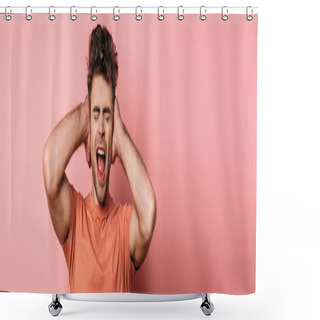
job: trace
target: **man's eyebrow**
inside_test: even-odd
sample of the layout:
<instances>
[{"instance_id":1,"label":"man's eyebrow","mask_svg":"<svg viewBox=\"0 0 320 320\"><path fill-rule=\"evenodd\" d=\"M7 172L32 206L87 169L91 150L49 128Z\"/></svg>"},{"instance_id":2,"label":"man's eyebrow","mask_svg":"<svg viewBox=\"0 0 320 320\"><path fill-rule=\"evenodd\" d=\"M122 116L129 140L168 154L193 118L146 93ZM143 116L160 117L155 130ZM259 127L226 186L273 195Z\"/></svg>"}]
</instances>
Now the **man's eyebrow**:
<instances>
[{"instance_id":1,"label":"man's eyebrow","mask_svg":"<svg viewBox=\"0 0 320 320\"><path fill-rule=\"evenodd\" d=\"M111 115L111 109L108 107L104 107L103 109L103 113L110 113Z\"/></svg>"},{"instance_id":2,"label":"man's eyebrow","mask_svg":"<svg viewBox=\"0 0 320 320\"><path fill-rule=\"evenodd\" d=\"M100 113L100 108L98 106L94 106L93 111L93 112L97 112Z\"/></svg>"}]
</instances>

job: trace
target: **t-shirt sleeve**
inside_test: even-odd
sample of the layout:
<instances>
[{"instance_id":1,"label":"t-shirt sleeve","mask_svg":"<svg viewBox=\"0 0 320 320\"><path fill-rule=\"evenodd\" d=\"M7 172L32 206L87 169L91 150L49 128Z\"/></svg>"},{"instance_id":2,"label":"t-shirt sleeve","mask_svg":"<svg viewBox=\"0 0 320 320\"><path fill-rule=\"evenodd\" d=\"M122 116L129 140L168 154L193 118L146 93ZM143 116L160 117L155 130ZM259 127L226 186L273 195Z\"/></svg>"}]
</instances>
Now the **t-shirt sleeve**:
<instances>
[{"instance_id":1,"label":"t-shirt sleeve","mask_svg":"<svg viewBox=\"0 0 320 320\"><path fill-rule=\"evenodd\" d=\"M70 271L70 265L71 267L73 253L74 245L75 230L76 224L76 211L78 206L81 205L81 194L76 191L72 184L69 184L70 188L69 187L71 199L71 218L70 225L67 238L65 242L62 246L63 251L64 253L68 268Z\"/></svg>"},{"instance_id":2,"label":"t-shirt sleeve","mask_svg":"<svg viewBox=\"0 0 320 320\"><path fill-rule=\"evenodd\" d=\"M129 270L129 272L134 272L136 271L133 263L131 259L129 248L129 239L130 223L131 217L133 210L134 206L131 204L125 204L123 208L124 213L123 216L124 219L123 224L124 222L125 239L124 244L125 248L124 249L126 253L125 255L126 259L126 264Z\"/></svg>"}]
</instances>

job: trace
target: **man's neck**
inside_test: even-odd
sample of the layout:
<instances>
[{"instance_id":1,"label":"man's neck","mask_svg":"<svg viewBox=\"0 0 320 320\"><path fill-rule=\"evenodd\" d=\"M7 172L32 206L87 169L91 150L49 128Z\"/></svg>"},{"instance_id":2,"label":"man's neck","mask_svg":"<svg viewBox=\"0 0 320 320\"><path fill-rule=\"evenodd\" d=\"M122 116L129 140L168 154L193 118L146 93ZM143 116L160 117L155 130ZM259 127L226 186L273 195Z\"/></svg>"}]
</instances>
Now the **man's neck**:
<instances>
[{"instance_id":1,"label":"man's neck","mask_svg":"<svg viewBox=\"0 0 320 320\"><path fill-rule=\"evenodd\" d=\"M107 190L106 195L106 197L104 203L99 203L95 190L94 186L92 184L91 196L93 201L95 205L104 207L108 202L110 197L109 190Z\"/></svg>"}]
</instances>

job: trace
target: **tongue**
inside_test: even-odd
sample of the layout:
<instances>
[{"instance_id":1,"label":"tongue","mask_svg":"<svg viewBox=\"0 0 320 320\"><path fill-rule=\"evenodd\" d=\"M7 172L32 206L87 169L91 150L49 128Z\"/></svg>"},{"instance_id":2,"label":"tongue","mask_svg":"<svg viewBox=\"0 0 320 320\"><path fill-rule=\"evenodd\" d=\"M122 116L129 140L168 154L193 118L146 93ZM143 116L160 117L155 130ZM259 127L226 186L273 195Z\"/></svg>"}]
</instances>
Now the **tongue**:
<instances>
[{"instance_id":1,"label":"tongue","mask_svg":"<svg viewBox=\"0 0 320 320\"><path fill-rule=\"evenodd\" d=\"M98 171L101 176L104 172L105 168L105 164L104 157L100 156L98 156Z\"/></svg>"}]
</instances>

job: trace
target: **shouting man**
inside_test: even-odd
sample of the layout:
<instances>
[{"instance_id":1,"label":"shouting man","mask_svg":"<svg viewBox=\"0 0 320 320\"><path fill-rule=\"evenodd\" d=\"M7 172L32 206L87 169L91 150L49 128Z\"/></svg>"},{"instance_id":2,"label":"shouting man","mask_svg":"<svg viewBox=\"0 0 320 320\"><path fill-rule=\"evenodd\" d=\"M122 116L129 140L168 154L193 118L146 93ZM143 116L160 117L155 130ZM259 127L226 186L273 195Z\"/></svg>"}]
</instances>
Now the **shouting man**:
<instances>
[{"instance_id":1,"label":"shouting man","mask_svg":"<svg viewBox=\"0 0 320 320\"><path fill-rule=\"evenodd\" d=\"M145 259L151 242L156 220L156 197L148 173L141 156L130 137L120 115L118 102L115 94L118 72L117 52L111 35L106 28L99 25L91 32L88 65L88 95L84 102L63 118L51 133L44 148L43 157L43 176L49 210L55 232L64 252L69 272L70 292L131 292L133 276ZM85 198L69 182L65 171L71 157L81 144L85 146L87 162L92 169L92 190ZM114 202L109 192L109 178L111 165L115 162L117 156L120 160L131 188L134 204L122 205Z\"/></svg>"}]
</instances>

